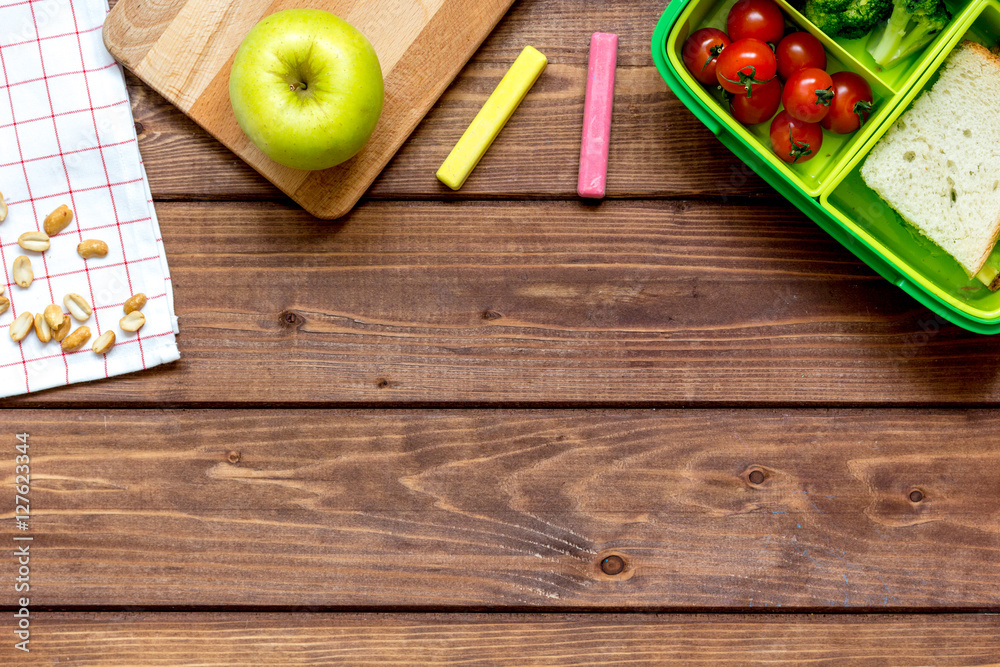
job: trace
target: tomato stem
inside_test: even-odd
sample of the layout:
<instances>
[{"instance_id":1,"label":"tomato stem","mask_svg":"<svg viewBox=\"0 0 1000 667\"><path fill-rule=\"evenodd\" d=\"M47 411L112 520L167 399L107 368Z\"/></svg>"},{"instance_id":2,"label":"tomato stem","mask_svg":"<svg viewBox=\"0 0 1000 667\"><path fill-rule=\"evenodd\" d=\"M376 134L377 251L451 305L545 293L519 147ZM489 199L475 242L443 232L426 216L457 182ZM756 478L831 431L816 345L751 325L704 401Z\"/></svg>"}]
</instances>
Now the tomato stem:
<instances>
[{"instance_id":1,"label":"tomato stem","mask_svg":"<svg viewBox=\"0 0 1000 667\"><path fill-rule=\"evenodd\" d=\"M831 86L825 89L816 89L815 92L817 98L814 104L829 107L834 99L834 94L833 87Z\"/></svg>"},{"instance_id":2,"label":"tomato stem","mask_svg":"<svg viewBox=\"0 0 1000 667\"><path fill-rule=\"evenodd\" d=\"M810 145L804 142L800 143L795 141L792 136L792 129L790 124L788 130L789 141L791 148L788 155L792 158L792 164L796 163L799 158L811 155L813 151L810 149Z\"/></svg>"},{"instance_id":3,"label":"tomato stem","mask_svg":"<svg viewBox=\"0 0 1000 667\"><path fill-rule=\"evenodd\" d=\"M773 78L765 80L756 80L756 67L752 65L748 65L737 71L738 80L733 80L721 75L723 79L731 83L738 84L744 87L746 91L746 97L750 99L753 85L762 85L770 82ZM744 72L749 69L749 73Z\"/></svg>"},{"instance_id":4,"label":"tomato stem","mask_svg":"<svg viewBox=\"0 0 1000 667\"><path fill-rule=\"evenodd\" d=\"M853 112L859 117L859 127L864 124L872 112L873 108L872 102L864 100L858 100L853 107Z\"/></svg>"},{"instance_id":5,"label":"tomato stem","mask_svg":"<svg viewBox=\"0 0 1000 667\"><path fill-rule=\"evenodd\" d=\"M709 51L710 56L705 62L701 70L705 70L710 63L716 58L720 55L724 47L722 43L710 46Z\"/></svg>"}]
</instances>

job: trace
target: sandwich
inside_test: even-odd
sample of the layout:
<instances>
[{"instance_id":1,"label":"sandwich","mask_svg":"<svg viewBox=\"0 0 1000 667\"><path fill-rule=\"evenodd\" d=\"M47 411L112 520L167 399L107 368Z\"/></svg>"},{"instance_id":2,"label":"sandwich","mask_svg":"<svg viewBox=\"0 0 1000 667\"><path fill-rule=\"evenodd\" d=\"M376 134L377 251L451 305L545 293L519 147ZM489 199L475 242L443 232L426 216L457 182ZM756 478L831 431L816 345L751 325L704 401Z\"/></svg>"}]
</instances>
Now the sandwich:
<instances>
[{"instance_id":1,"label":"sandwich","mask_svg":"<svg viewBox=\"0 0 1000 667\"><path fill-rule=\"evenodd\" d=\"M861 170L862 180L907 222L957 260L970 278L974 276L995 291L1000 285L1000 250L994 252L1000 232L1000 104L1000 59L978 43L964 41L948 56L934 85L923 93L894 124L872 150Z\"/></svg>"}]
</instances>

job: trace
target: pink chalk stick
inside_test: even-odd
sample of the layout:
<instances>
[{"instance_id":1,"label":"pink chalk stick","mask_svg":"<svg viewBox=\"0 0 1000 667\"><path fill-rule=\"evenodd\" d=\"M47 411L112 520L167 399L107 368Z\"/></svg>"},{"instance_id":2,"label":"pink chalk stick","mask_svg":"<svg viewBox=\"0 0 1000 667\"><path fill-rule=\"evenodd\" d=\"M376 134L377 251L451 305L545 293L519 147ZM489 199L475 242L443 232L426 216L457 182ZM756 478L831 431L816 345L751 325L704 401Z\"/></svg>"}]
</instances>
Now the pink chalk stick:
<instances>
[{"instance_id":1,"label":"pink chalk stick","mask_svg":"<svg viewBox=\"0 0 1000 667\"><path fill-rule=\"evenodd\" d=\"M618 35L606 33L594 33L592 37L589 60L578 185L578 195L585 198L601 199L605 196L616 66Z\"/></svg>"}]
</instances>

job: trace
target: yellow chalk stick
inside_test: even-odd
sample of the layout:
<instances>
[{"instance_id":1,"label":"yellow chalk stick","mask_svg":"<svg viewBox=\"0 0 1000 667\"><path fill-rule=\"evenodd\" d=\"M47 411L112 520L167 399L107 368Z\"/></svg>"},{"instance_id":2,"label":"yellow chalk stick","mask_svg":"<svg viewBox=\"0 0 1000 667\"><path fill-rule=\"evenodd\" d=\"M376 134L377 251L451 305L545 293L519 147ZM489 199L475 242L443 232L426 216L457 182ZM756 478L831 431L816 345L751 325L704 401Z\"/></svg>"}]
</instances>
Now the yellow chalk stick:
<instances>
[{"instance_id":1,"label":"yellow chalk stick","mask_svg":"<svg viewBox=\"0 0 1000 667\"><path fill-rule=\"evenodd\" d=\"M526 46L510 68L437 172L437 178L455 191L460 189L547 65L546 57L531 46Z\"/></svg>"}]
</instances>

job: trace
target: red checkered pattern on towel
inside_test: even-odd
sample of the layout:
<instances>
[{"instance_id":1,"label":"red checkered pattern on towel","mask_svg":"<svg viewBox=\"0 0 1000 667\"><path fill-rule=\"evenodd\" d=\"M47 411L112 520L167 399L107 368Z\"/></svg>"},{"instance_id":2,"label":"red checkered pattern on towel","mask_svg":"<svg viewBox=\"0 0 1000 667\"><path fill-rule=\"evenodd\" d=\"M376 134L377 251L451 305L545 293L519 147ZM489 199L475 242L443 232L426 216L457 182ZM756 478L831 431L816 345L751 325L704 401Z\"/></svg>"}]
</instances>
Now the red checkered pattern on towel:
<instances>
[{"instance_id":1,"label":"red checkered pattern on towel","mask_svg":"<svg viewBox=\"0 0 1000 667\"><path fill-rule=\"evenodd\" d=\"M12 305L0 319L0 397L140 370L178 358L172 292L161 236L138 149L133 120L122 73L102 44L101 28L108 9L105 0L0 0L0 188L9 209L6 221L0 224L0 278ZM78 293L94 306L94 315L83 324L91 328L92 340L80 350L64 354L56 340L44 345L32 333L18 345L6 335L11 322L24 311L39 313L50 303L62 304L66 293ZM52 239L51 250L41 254L22 250L16 242L21 232L41 230L45 216L63 203L75 211L72 224ZM136 334L122 331L118 325L124 300L138 291L147 294L146 325ZM19 254L30 258L35 279L25 290L12 283L12 263ZM111 250L107 257L84 260L76 252L77 243L90 237L105 241ZM118 343L107 356L96 355L90 348L93 340L109 329L115 331Z\"/></svg>"}]
</instances>

